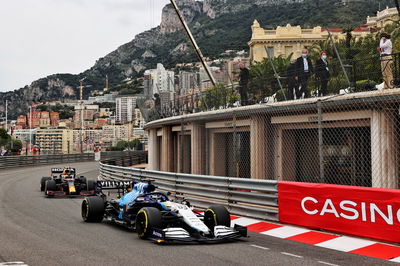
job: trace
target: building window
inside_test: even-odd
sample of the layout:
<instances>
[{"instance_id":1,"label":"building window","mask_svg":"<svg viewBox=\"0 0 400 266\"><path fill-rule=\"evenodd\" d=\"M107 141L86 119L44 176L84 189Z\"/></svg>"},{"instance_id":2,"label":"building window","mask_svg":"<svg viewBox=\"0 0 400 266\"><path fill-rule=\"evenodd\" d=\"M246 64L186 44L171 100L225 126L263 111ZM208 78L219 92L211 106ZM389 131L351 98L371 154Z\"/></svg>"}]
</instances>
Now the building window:
<instances>
[{"instance_id":1,"label":"building window","mask_svg":"<svg viewBox=\"0 0 400 266\"><path fill-rule=\"evenodd\" d=\"M272 58L273 56L274 58L274 47L267 47L268 56Z\"/></svg>"},{"instance_id":2,"label":"building window","mask_svg":"<svg viewBox=\"0 0 400 266\"><path fill-rule=\"evenodd\" d=\"M288 56L292 53L293 53L293 46L285 46L285 55Z\"/></svg>"}]
</instances>

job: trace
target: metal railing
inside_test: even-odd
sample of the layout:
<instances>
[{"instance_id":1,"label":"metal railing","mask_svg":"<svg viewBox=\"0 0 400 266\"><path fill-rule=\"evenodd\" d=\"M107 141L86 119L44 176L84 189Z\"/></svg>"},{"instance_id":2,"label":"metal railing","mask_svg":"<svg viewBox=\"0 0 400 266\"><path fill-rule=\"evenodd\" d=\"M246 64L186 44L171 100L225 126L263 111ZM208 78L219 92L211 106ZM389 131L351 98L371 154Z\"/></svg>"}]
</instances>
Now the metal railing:
<instances>
[{"instance_id":1,"label":"metal railing","mask_svg":"<svg viewBox=\"0 0 400 266\"><path fill-rule=\"evenodd\" d=\"M62 163L67 163L89 161L95 161L94 153L80 153L78 154L66 154L44 155L22 156L4 156L0 157L0 169L16 167L27 166L31 166ZM101 152L101 160L106 160L111 164L115 164L127 166L143 163L147 162L147 153L143 151L111 151L109 152Z\"/></svg>"},{"instance_id":2,"label":"metal railing","mask_svg":"<svg viewBox=\"0 0 400 266\"><path fill-rule=\"evenodd\" d=\"M83 153L81 154L76 154L54 155L45 155L23 156L6 156L0 157L0 169L16 167L27 166L31 166L51 164L62 163L76 162L87 161L94 161L94 153Z\"/></svg>"},{"instance_id":3,"label":"metal railing","mask_svg":"<svg viewBox=\"0 0 400 266\"><path fill-rule=\"evenodd\" d=\"M219 86L184 96L175 94L174 99L167 102L162 102L160 108L145 106L146 99L141 99L138 104L147 122L164 118L199 112L238 107L240 101L239 86L220 84ZM336 95L377 90L377 86L383 82L381 66L381 58L378 55L374 56L367 56L363 58L351 59L345 59L342 66L336 58L329 61L329 70L330 76L327 80L327 87L324 96L329 95L331 96ZM277 75L268 70L269 63L259 69L256 67L249 69L252 74L247 90L249 99L248 104L253 105L261 103L268 103L293 100L294 96L293 93L289 93L289 88L297 91L300 95L301 82L293 80L294 76L297 76L296 71L290 68L290 60L281 58L281 65L277 68ZM314 98L319 97L322 84L321 78L316 74L317 70L315 69L314 73L310 73L310 77L307 80L307 88L302 97L309 98ZM392 56L392 72L393 76L392 87L400 88L400 53L394 53ZM266 75L257 75L256 71L266 72ZM281 90L279 83L283 86ZM312 64L315 66L315 59ZM346 75L349 79L347 82Z\"/></svg>"},{"instance_id":4,"label":"metal railing","mask_svg":"<svg viewBox=\"0 0 400 266\"><path fill-rule=\"evenodd\" d=\"M171 192L171 196L176 199L186 199L194 206L201 208L206 208L213 204L219 204L223 205L233 214L246 216L274 221L278 221L278 182L271 180L262 180L238 178L209 176L144 170L135 168L129 168L113 165L109 165L105 162L101 162L99 180L116 181L127 181L134 180L138 181L146 179L154 180L154 184L162 191Z\"/></svg>"}]
</instances>

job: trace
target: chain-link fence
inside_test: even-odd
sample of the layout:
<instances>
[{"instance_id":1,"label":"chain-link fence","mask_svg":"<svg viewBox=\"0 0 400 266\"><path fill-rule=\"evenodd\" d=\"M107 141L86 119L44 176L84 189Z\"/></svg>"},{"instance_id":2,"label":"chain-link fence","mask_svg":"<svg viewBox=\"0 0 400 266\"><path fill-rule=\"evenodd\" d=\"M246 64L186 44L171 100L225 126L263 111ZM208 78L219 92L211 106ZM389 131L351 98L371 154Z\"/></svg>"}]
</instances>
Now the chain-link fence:
<instances>
[{"instance_id":1,"label":"chain-link fence","mask_svg":"<svg viewBox=\"0 0 400 266\"><path fill-rule=\"evenodd\" d=\"M307 83L311 98L273 102L261 101L256 104L246 106L229 108L228 100L222 100L219 108L207 108L208 112L187 113L180 116L171 116L148 123L147 128L150 132L149 146L150 168L156 170L235 177L349 185L398 189L400 181L399 169L400 135L400 90L377 90L373 84L380 84L382 80L380 58L370 58L359 61L345 61L343 65L329 64L331 75L328 85L328 96L317 97L320 80L311 75ZM398 86L400 56L397 54L393 56L393 87ZM343 66L346 70L347 78L342 74L335 74ZM220 99L224 92L219 92ZM371 68L376 63L378 67Z\"/></svg>"}]
</instances>

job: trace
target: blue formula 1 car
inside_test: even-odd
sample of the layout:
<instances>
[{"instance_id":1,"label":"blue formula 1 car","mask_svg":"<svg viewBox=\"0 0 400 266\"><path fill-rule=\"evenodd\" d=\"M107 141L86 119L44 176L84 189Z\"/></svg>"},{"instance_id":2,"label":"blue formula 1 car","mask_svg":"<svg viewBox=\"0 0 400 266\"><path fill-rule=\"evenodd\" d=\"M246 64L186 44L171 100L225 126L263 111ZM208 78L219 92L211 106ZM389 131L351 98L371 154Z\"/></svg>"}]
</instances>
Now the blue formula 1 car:
<instances>
[{"instance_id":1,"label":"blue formula 1 car","mask_svg":"<svg viewBox=\"0 0 400 266\"><path fill-rule=\"evenodd\" d=\"M85 222L100 222L104 219L110 222L124 226L131 229L135 229L140 239L150 239L158 243L175 241L198 242L213 242L236 239L247 236L247 228L236 224L234 228L230 227L230 214L224 206L217 205L211 206L203 212L194 210L187 201L178 203L170 200L166 193L155 191L155 186L150 183L138 182L104 182L98 181L96 188L97 195L85 198L82 203L81 209L82 217ZM130 192L124 194L121 199L115 199L107 200L106 195L101 191L112 188L117 189L119 194L121 189L123 194L127 187Z\"/></svg>"}]
</instances>

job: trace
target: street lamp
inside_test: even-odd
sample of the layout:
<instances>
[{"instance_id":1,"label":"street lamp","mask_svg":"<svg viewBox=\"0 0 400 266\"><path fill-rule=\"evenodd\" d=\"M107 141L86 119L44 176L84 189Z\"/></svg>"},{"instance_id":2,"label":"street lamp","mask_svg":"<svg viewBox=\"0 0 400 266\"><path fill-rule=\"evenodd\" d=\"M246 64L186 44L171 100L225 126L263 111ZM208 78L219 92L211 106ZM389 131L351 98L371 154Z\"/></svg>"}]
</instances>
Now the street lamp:
<instances>
[{"instance_id":1,"label":"street lamp","mask_svg":"<svg viewBox=\"0 0 400 266\"><path fill-rule=\"evenodd\" d=\"M83 78L79 80L80 84L80 103L81 121L80 139L80 152L83 153L83 130L84 124L83 120L84 116L83 113L84 109L83 104L83 88L86 87L91 87L89 86L83 86L83 81L86 80L86 77Z\"/></svg>"},{"instance_id":2,"label":"street lamp","mask_svg":"<svg viewBox=\"0 0 400 266\"><path fill-rule=\"evenodd\" d=\"M29 109L30 110L29 115L30 118L28 119L30 120L29 123L29 151L31 150L32 142L32 106L30 106ZM28 152L27 153L28 155Z\"/></svg>"}]
</instances>

